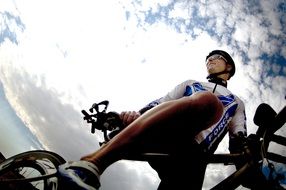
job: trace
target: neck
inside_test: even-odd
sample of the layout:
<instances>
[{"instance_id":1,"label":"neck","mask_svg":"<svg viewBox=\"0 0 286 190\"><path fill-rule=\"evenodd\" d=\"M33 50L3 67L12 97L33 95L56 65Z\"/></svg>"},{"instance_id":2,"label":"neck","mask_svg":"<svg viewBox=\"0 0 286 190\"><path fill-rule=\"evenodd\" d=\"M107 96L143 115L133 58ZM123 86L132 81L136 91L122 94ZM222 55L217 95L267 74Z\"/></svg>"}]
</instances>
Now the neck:
<instances>
[{"instance_id":1,"label":"neck","mask_svg":"<svg viewBox=\"0 0 286 190\"><path fill-rule=\"evenodd\" d=\"M225 87L227 87L227 81L223 79L216 76L209 75L207 78L209 82L210 82L221 85Z\"/></svg>"}]
</instances>

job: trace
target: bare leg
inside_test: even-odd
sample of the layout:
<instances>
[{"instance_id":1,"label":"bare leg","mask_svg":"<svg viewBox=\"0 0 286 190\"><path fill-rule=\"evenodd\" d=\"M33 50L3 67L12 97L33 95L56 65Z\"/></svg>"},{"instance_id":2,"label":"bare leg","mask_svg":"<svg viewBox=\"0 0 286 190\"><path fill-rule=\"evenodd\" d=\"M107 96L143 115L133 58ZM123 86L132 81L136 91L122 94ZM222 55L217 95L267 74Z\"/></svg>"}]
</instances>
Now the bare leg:
<instances>
[{"instance_id":1,"label":"bare leg","mask_svg":"<svg viewBox=\"0 0 286 190\"><path fill-rule=\"evenodd\" d=\"M148 111L141 116L122 131L96 152L82 158L82 160L89 161L97 165L101 173L111 164L121 159L127 158L129 153L135 150L141 151L133 147L138 143L138 139L142 139L147 144L154 139L144 138L145 132L150 132L160 133L167 130L170 133L180 133L180 130L185 130L189 131L191 127L195 134L204 129L209 127L220 119L223 109L223 107L221 103L215 95L209 92L204 91L195 94L191 96L163 103ZM167 147L162 147L166 149Z\"/></svg>"}]
</instances>

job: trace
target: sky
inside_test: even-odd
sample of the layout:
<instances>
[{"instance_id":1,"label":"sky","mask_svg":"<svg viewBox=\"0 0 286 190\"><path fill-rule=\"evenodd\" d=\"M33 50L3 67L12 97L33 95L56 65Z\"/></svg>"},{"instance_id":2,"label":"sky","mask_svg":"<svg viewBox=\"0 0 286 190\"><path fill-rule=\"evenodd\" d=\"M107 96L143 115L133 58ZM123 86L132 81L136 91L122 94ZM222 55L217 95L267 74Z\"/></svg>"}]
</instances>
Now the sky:
<instances>
[{"instance_id":1,"label":"sky","mask_svg":"<svg viewBox=\"0 0 286 190\"><path fill-rule=\"evenodd\" d=\"M151 101L164 95L176 85L188 79L206 81L205 56L214 49L223 49L231 54L236 64L237 70L235 76L228 82L228 88L243 100L246 108L248 132L253 134L257 128L253 123L254 112L260 103L269 103L277 112L285 106L286 82L286 0L222 1L212 0L208 1L172 0L143 1L133 0L109 0L105 1L79 0L70 1L66 0L24 0L0 0L0 143L0 151L7 157L29 150L42 149L57 152L67 160L75 160L98 149L103 136L99 133L91 134L89 127L82 119L81 110L90 108L93 103L109 99L109 111L138 110ZM144 162L119 161L107 169L101 177L102 190L118 189L155 190L159 182L157 174ZM207 190L232 171L233 168L210 165L207 170L203 188ZM223 140L217 152L227 152L227 140ZM285 148L274 146L273 150L286 155ZM277 133L285 135L285 128Z\"/></svg>"}]
</instances>

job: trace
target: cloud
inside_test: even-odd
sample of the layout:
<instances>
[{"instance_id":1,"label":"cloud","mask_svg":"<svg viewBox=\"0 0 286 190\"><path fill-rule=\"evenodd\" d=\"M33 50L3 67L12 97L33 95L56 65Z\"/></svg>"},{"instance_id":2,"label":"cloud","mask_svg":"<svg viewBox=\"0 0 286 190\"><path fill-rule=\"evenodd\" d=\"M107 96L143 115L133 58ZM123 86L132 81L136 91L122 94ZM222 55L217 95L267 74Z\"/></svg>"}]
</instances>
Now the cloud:
<instances>
[{"instance_id":1,"label":"cloud","mask_svg":"<svg viewBox=\"0 0 286 190\"><path fill-rule=\"evenodd\" d=\"M238 1L231 2L221 1L210 1L203 3L199 1L169 1L162 4L158 3L148 4L142 3L134 3L129 8L129 12L134 14L129 14L129 18L136 18L139 26L145 28L149 25L155 25L158 23L164 23L168 26L173 27L175 31L193 37L192 41L196 41L198 36L195 31L199 30L206 32L214 40L233 55L235 59L238 69L238 75L246 79L244 86L238 85L238 79L237 75L230 81L243 89L230 86L234 92L239 94L248 103L258 98L260 102L267 101L277 109L281 108L278 104L283 100L286 93L286 84L281 81L286 79L285 70L285 42L285 20L281 19L285 13L285 3L279 0L272 2L267 1L249 2L243 4ZM255 101L257 106L259 101ZM243 90L244 94L240 93Z\"/></svg>"},{"instance_id":2,"label":"cloud","mask_svg":"<svg viewBox=\"0 0 286 190\"><path fill-rule=\"evenodd\" d=\"M1 144L0 142L1 147L0 150L3 155L7 158L8 157L24 151L30 150L31 146L34 149L43 149L42 144L38 141L37 137L32 134L22 121L16 114L11 106L8 102L5 96L2 83L0 81L0 120L1 126L0 131L1 129ZM11 139L13 139L12 143Z\"/></svg>"},{"instance_id":3,"label":"cloud","mask_svg":"<svg viewBox=\"0 0 286 190\"><path fill-rule=\"evenodd\" d=\"M214 187L219 182L220 182L229 176L229 174L230 174L235 171L235 170L234 166L230 166L219 164L212 164L207 166L207 171L212 171L210 172L206 172L205 177L203 188L206 189L210 189Z\"/></svg>"},{"instance_id":4,"label":"cloud","mask_svg":"<svg viewBox=\"0 0 286 190\"><path fill-rule=\"evenodd\" d=\"M266 1L259 1L242 3L238 1L227 2L225 1L208 1L203 3L200 1L168 1L163 4L157 3L150 4L142 3L133 3L129 8L129 19L133 18L137 19L138 26L145 29L158 23L164 23L179 33L192 37L192 41L196 41L202 33L206 33L220 46L224 48L232 54L235 59L238 70L237 74L230 82L229 88L243 99L246 105L246 109L248 120L248 125L249 133L255 132L257 128L252 122L255 110L260 103L265 102L269 104L276 110L280 110L285 103L286 85L285 65L286 58L285 49L285 27L285 1L276 1L272 2Z\"/></svg>"},{"instance_id":5,"label":"cloud","mask_svg":"<svg viewBox=\"0 0 286 190\"><path fill-rule=\"evenodd\" d=\"M88 128L83 128L82 116L80 110L76 110L69 104L63 104L60 100L61 95L52 89L48 89L43 78L39 78L30 75L23 70L20 71L12 68L5 69L2 67L2 80L5 85L5 90L10 102L22 120L24 120L27 126L38 138L43 144L45 149L54 151L64 156L69 159L77 159L87 152L98 148L98 142L96 136L92 137L88 133ZM42 85L37 85L40 79ZM10 73L10 77L5 74Z\"/></svg>"},{"instance_id":6,"label":"cloud","mask_svg":"<svg viewBox=\"0 0 286 190\"><path fill-rule=\"evenodd\" d=\"M2 11L4 12L0 12L0 19L1 27L0 40L0 44L7 40L7 39L13 43L18 44L18 42L17 35L25 30L25 26L19 16L15 16L9 12L7 11Z\"/></svg>"},{"instance_id":7,"label":"cloud","mask_svg":"<svg viewBox=\"0 0 286 190\"><path fill-rule=\"evenodd\" d=\"M112 165L103 173L101 183L102 181L102 189L118 189L119 186L122 189L142 189L155 190L159 184L158 176L157 175L153 169L145 162L122 161L120 161L113 165ZM134 183L129 183L131 182L136 182Z\"/></svg>"},{"instance_id":8,"label":"cloud","mask_svg":"<svg viewBox=\"0 0 286 190\"><path fill-rule=\"evenodd\" d=\"M178 83L189 78L205 80L204 60L207 53L215 48L221 48L230 52L236 61L237 73L229 83L229 89L245 100L249 131L253 133L256 129L252 122L255 109L261 102L267 102L278 111L285 103L286 86L285 79L286 74L285 61L286 57L285 34L285 1L255 1L241 3L240 1L170 1L133 1L109 2L99 5L91 1L80 2L50 1L38 3L32 2L36 9L31 9L30 3L18 1L12 11L1 11L0 20L2 24L0 37L1 65L1 78L6 94L17 113L44 145L46 149L50 149L64 155L68 159L75 159L98 148L99 134L92 136L87 128L83 129L84 126L79 109L86 108L96 101L107 99L111 102L110 109L119 110L139 109L150 101L161 96ZM128 168L128 164L119 164L111 168L105 175L112 176L112 180L106 180L106 189L113 188L119 178L123 187L135 185L139 190L145 183L156 187L157 181L152 183L149 177L142 177L137 170ZM138 181L137 185L126 183L129 171L134 181ZM222 176L209 175L212 180L220 180ZM122 170L122 176L111 174ZM227 150L225 141L222 149ZM108 187L110 181L114 182Z\"/></svg>"},{"instance_id":9,"label":"cloud","mask_svg":"<svg viewBox=\"0 0 286 190\"><path fill-rule=\"evenodd\" d=\"M53 89L48 89L45 83L45 79L28 74L23 68L20 70L2 66L2 79L6 86L5 90L7 95L10 97L10 101L16 111L25 122L27 127L33 132L44 145L44 149L53 151L61 155L67 160L77 160L82 156L92 152L98 149L98 142L102 140L99 133L95 135L89 134L89 130L84 123L80 114L80 110L76 110L72 105L61 102L60 97L63 96ZM150 185L151 189L159 182L152 182L157 179L154 172L147 172L146 168L146 164L142 163L134 164L125 164L115 163L102 177L102 182L106 189L113 189L119 186L125 187L126 189L135 184L135 189L145 189L147 185ZM136 183L130 183L130 179L131 175L133 179ZM143 169L147 173L142 174ZM6 76L8 72L10 76ZM13 77L12 81L9 77ZM120 176L118 173L120 170Z\"/></svg>"}]
</instances>

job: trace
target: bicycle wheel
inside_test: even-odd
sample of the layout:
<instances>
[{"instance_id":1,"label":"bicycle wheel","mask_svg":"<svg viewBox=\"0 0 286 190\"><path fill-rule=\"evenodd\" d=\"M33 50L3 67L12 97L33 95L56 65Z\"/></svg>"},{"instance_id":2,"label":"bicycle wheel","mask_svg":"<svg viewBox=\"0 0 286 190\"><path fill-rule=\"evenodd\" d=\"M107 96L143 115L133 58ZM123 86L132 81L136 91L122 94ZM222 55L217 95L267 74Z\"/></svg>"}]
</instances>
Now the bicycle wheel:
<instances>
[{"instance_id":1,"label":"bicycle wheel","mask_svg":"<svg viewBox=\"0 0 286 190\"><path fill-rule=\"evenodd\" d=\"M11 157L1 163L0 164L0 189L15 190L56 190L58 186L58 180L56 176L58 166L66 162L62 157L57 154L53 152L41 150L35 150L22 153Z\"/></svg>"}]
</instances>

